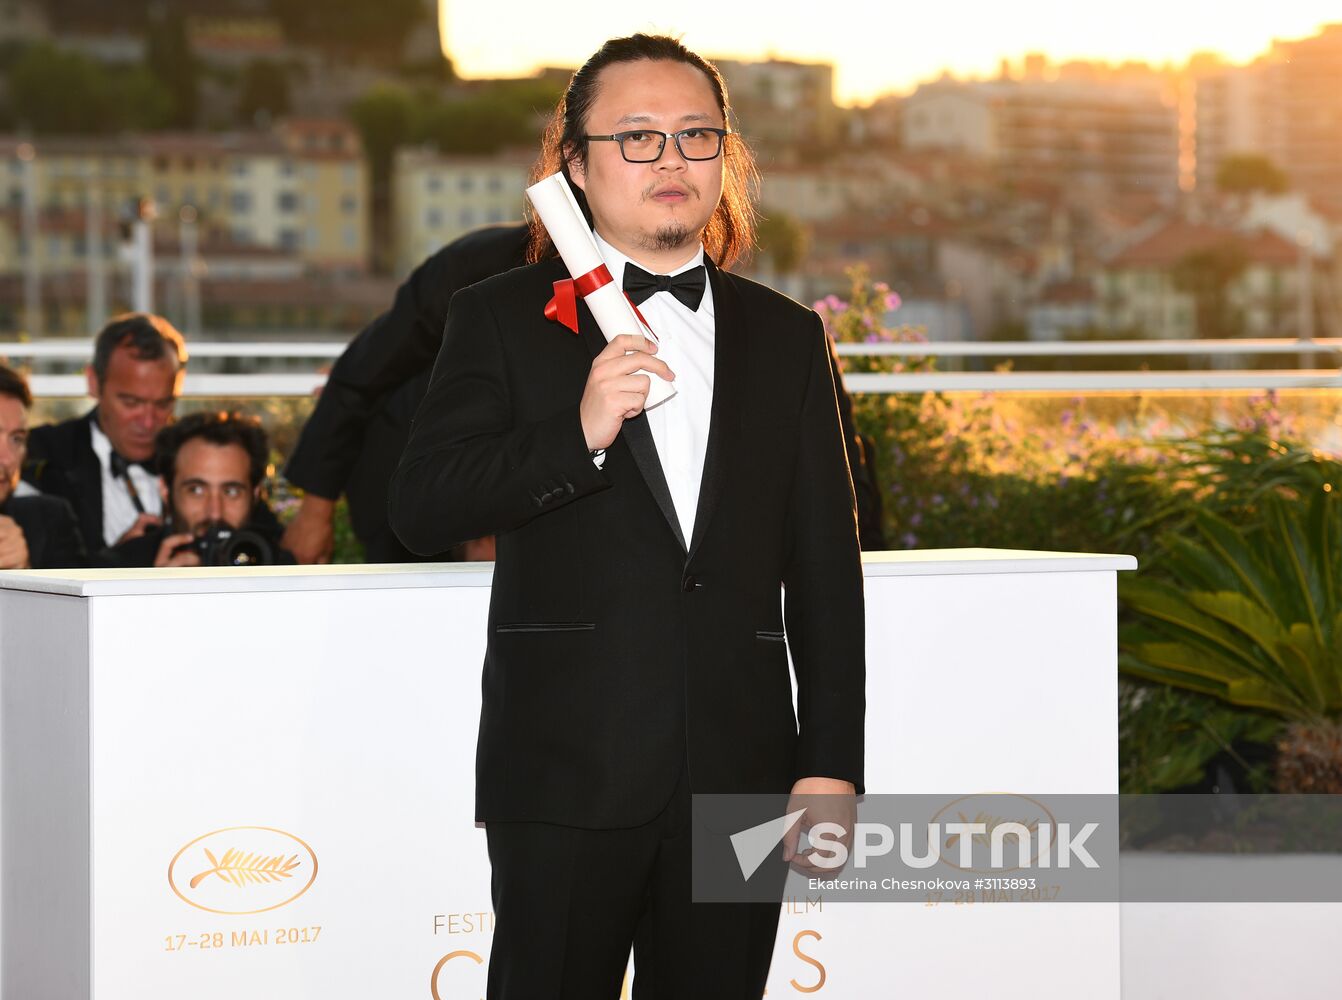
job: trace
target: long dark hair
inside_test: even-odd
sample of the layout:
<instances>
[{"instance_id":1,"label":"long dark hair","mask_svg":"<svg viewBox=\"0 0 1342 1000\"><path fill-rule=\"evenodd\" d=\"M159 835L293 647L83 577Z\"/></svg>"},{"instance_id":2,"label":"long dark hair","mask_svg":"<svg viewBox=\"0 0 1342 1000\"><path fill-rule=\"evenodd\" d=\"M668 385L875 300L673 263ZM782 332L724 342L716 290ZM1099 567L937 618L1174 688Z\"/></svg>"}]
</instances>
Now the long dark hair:
<instances>
[{"instance_id":1,"label":"long dark hair","mask_svg":"<svg viewBox=\"0 0 1342 1000\"><path fill-rule=\"evenodd\" d=\"M570 180L569 162L585 163L587 119L597 95L597 83L600 71L615 63L664 60L685 63L701 71L710 83L724 122L729 123L730 108L723 78L711 63L685 47L677 38L639 33L628 37L609 40L573 75L548 124L543 137L541 153L532 170L532 183L562 170L590 226L593 220L583 192ZM727 268L754 248L756 215L754 201L759 178L752 151L738 133L723 143L724 175L721 199L703 234L705 250L718 265ZM531 234L526 258L533 263L555 253L548 232L529 204L526 215Z\"/></svg>"}]
</instances>

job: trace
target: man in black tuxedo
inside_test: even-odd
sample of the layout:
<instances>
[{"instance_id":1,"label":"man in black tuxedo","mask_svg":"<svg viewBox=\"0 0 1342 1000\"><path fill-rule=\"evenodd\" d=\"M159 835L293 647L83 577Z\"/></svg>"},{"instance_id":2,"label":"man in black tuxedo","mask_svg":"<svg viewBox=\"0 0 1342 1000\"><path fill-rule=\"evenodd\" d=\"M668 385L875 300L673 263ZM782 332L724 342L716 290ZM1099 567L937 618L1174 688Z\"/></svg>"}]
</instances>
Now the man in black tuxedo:
<instances>
[{"instance_id":1,"label":"man in black tuxedo","mask_svg":"<svg viewBox=\"0 0 1342 1000\"><path fill-rule=\"evenodd\" d=\"M777 905L691 903L687 822L691 791L817 795L803 824L832 818L851 828L854 792L862 792L865 698L863 587L853 494L824 332L818 316L783 296L723 270L752 242L750 149L728 129L728 101L718 71L672 38L638 35L608 42L574 77L550 127L537 174L566 170L594 224L603 258L658 335L658 345L628 334L606 344L584 304L578 303L579 336L543 315L554 284L568 277L535 223L535 264L466 288L454 296L439 358L391 489L391 522L409 549L427 553L488 532L497 536L477 759L476 817L487 826L495 915L489 998L616 998L631 942L635 944L636 998L759 998L764 987L779 917ZM678 395L644 412L650 377L672 381ZM813 872L793 826L783 856ZM789 647L797 677L796 715L788 668Z\"/></svg>"},{"instance_id":2,"label":"man in black tuxedo","mask_svg":"<svg viewBox=\"0 0 1342 1000\"><path fill-rule=\"evenodd\" d=\"M72 508L63 499L38 494L19 479L27 448L27 416L33 401L28 384L22 375L0 363L0 569L50 569L83 567L87 560Z\"/></svg>"},{"instance_id":3,"label":"man in black tuxedo","mask_svg":"<svg viewBox=\"0 0 1342 1000\"><path fill-rule=\"evenodd\" d=\"M305 492L295 517L285 530L284 544L301 563L328 563L333 549L335 504L342 492L347 496L352 526L369 562L493 558L487 540L471 540L451 552L416 556L402 545L386 521L388 486L408 437L411 420L424 395L440 347L450 300L457 290L525 264L529 229L519 223L478 228L450 243L425 260L398 289L392 307L355 336L335 364L285 468L285 478ZM851 402L842 385L836 355L830 355L857 501L860 540L864 550L884 549L881 497L869 446L852 425Z\"/></svg>"},{"instance_id":4,"label":"man in black tuxedo","mask_svg":"<svg viewBox=\"0 0 1342 1000\"><path fill-rule=\"evenodd\" d=\"M84 416L32 430L23 477L43 493L67 499L75 511L85 544L90 554L135 537L162 522L162 503L153 462L156 434L172 420L187 358L183 336L161 316L131 313L111 320L96 337L92 362L87 372L88 391L98 404Z\"/></svg>"}]
</instances>

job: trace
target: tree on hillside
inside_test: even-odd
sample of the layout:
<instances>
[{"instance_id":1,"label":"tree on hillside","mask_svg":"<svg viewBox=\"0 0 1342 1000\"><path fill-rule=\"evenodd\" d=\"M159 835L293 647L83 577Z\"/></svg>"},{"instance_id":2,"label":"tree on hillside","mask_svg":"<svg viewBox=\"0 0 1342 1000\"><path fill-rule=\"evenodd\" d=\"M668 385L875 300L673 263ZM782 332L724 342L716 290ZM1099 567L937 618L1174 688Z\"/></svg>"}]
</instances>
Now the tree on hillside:
<instances>
[{"instance_id":1,"label":"tree on hillside","mask_svg":"<svg viewBox=\"0 0 1342 1000\"><path fill-rule=\"evenodd\" d=\"M273 120L288 113L291 106L288 69L273 60L258 59L248 63L243 73L239 88L237 118L243 125L254 125L259 114L266 114Z\"/></svg>"},{"instance_id":2,"label":"tree on hillside","mask_svg":"<svg viewBox=\"0 0 1342 1000\"><path fill-rule=\"evenodd\" d=\"M1224 193L1241 195L1259 192L1273 194L1287 191L1289 184L1286 175L1268 157L1255 154L1241 154L1228 157L1222 161L1217 170L1215 182L1218 189Z\"/></svg>"},{"instance_id":3,"label":"tree on hillside","mask_svg":"<svg viewBox=\"0 0 1342 1000\"><path fill-rule=\"evenodd\" d=\"M86 56L44 44L31 47L9 68L8 80L11 114L16 124L39 134L63 133L108 133L126 129L159 129L168 123L173 107L172 97L157 78L142 66L111 71Z\"/></svg>"},{"instance_id":4,"label":"tree on hillside","mask_svg":"<svg viewBox=\"0 0 1342 1000\"><path fill-rule=\"evenodd\" d=\"M354 50L398 51L409 31L426 15L423 0L278 0L270 0L272 10L283 26L287 38L293 42L315 44Z\"/></svg>"},{"instance_id":5,"label":"tree on hillside","mask_svg":"<svg viewBox=\"0 0 1342 1000\"><path fill-rule=\"evenodd\" d=\"M199 105L200 67L187 38L184 18L180 12L161 12L151 17L146 33L145 65L161 83L173 102L169 124L175 128L189 129L195 126Z\"/></svg>"}]
</instances>

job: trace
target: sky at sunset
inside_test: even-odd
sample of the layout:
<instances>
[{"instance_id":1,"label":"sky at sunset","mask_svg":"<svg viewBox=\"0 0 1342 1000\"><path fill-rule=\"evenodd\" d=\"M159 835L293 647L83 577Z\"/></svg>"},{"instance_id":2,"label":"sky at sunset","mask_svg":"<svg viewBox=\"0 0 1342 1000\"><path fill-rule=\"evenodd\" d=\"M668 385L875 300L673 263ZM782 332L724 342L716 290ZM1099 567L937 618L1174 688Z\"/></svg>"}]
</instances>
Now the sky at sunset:
<instances>
[{"instance_id":1,"label":"sky at sunset","mask_svg":"<svg viewBox=\"0 0 1342 1000\"><path fill-rule=\"evenodd\" d=\"M885 92L904 92L948 68L958 75L995 76L1001 57L1017 60L1027 51L1042 51L1055 60L1090 58L1183 62L1191 53L1212 49L1235 61L1248 61L1268 48L1272 39L1307 37L1328 21L1342 21L1340 0L1281 0L1262 4L1238 0L1127 0L1105 3L1065 0L930 0L921 4L861 2L685 0L653 6L633 0L586 0L576 3L530 0L441 0L444 44L462 77L522 75L544 65L575 67L606 38L644 30L681 35L686 45L710 57L779 58L832 62L836 67L836 96L842 103L863 102Z\"/></svg>"}]
</instances>

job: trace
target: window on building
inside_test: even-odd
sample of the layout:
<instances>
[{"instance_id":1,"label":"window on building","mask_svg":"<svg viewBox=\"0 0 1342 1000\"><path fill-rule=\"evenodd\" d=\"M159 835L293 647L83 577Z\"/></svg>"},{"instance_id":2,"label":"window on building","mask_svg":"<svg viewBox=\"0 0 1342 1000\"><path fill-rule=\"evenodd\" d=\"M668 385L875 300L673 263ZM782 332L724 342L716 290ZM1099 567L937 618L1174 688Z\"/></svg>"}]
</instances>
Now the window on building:
<instances>
[{"instance_id":1,"label":"window on building","mask_svg":"<svg viewBox=\"0 0 1342 1000\"><path fill-rule=\"evenodd\" d=\"M247 191L235 191L231 193L230 202L230 207L233 212L238 213L247 213L251 211L252 203L251 193Z\"/></svg>"},{"instance_id":2,"label":"window on building","mask_svg":"<svg viewBox=\"0 0 1342 1000\"><path fill-rule=\"evenodd\" d=\"M497 193L503 189L503 181L501 177L497 175L491 175L488 179L488 191Z\"/></svg>"},{"instance_id":3,"label":"window on building","mask_svg":"<svg viewBox=\"0 0 1342 1000\"><path fill-rule=\"evenodd\" d=\"M297 211L299 207L299 198L297 193L292 191L283 191L278 193L277 198L277 210L282 213L292 213Z\"/></svg>"},{"instance_id":4,"label":"window on building","mask_svg":"<svg viewBox=\"0 0 1342 1000\"><path fill-rule=\"evenodd\" d=\"M430 193L438 193L441 189L441 179L436 175L428 175L425 180L425 188Z\"/></svg>"},{"instance_id":5,"label":"window on building","mask_svg":"<svg viewBox=\"0 0 1342 1000\"><path fill-rule=\"evenodd\" d=\"M341 210L344 214L351 215L356 213L358 208L358 200L356 196L352 194L346 194L341 197L340 204Z\"/></svg>"},{"instance_id":6,"label":"window on building","mask_svg":"<svg viewBox=\"0 0 1342 1000\"><path fill-rule=\"evenodd\" d=\"M440 209L431 207L425 211L425 227L432 230L442 226L442 214Z\"/></svg>"},{"instance_id":7,"label":"window on building","mask_svg":"<svg viewBox=\"0 0 1342 1000\"><path fill-rule=\"evenodd\" d=\"M461 192L469 192L473 190L475 185L475 180L473 176L469 174L464 174L459 178L458 187Z\"/></svg>"},{"instance_id":8,"label":"window on building","mask_svg":"<svg viewBox=\"0 0 1342 1000\"><path fill-rule=\"evenodd\" d=\"M351 251L356 249L358 244L358 237L356 228L351 225L347 225L342 228L342 241L344 248Z\"/></svg>"},{"instance_id":9,"label":"window on building","mask_svg":"<svg viewBox=\"0 0 1342 1000\"><path fill-rule=\"evenodd\" d=\"M280 248L286 251L296 251L300 249L302 236L298 230L292 229L283 229L279 231L279 244Z\"/></svg>"},{"instance_id":10,"label":"window on building","mask_svg":"<svg viewBox=\"0 0 1342 1000\"><path fill-rule=\"evenodd\" d=\"M476 223L476 215L474 210L470 208L463 208L460 213L460 224L464 227L473 227Z\"/></svg>"}]
</instances>

